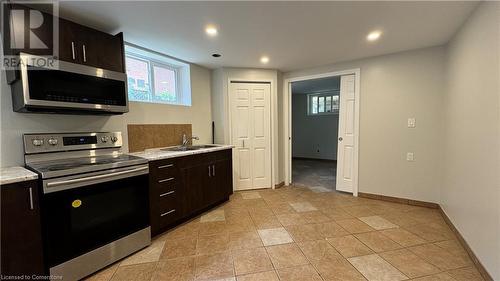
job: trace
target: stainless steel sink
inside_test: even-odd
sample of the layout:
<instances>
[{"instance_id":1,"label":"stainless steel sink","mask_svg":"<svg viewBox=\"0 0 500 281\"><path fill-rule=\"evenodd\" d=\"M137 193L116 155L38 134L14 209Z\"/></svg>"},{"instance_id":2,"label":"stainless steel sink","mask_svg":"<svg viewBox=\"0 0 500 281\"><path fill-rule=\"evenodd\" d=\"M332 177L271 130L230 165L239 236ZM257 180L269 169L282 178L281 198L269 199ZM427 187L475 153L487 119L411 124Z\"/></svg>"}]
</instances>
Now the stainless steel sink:
<instances>
[{"instance_id":1,"label":"stainless steel sink","mask_svg":"<svg viewBox=\"0 0 500 281\"><path fill-rule=\"evenodd\" d=\"M161 150L166 151L190 151L203 149L217 147L217 145L194 145L190 146L182 146L170 147L161 149Z\"/></svg>"}]
</instances>

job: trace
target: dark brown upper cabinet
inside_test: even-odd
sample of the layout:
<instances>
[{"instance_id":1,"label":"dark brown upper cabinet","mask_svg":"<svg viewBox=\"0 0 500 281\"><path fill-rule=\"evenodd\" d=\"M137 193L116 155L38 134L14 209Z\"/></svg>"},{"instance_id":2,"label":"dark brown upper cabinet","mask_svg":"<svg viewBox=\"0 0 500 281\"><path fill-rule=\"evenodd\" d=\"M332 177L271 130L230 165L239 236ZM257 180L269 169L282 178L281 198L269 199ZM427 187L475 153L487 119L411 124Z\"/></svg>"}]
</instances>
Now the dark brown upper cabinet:
<instances>
[{"instance_id":1,"label":"dark brown upper cabinet","mask_svg":"<svg viewBox=\"0 0 500 281\"><path fill-rule=\"evenodd\" d=\"M125 72L124 55L123 34L112 35L63 19L59 19L59 59L65 61L96 67L119 72Z\"/></svg>"},{"instance_id":2,"label":"dark brown upper cabinet","mask_svg":"<svg viewBox=\"0 0 500 281\"><path fill-rule=\"evenodd\" d=\"M60 60L124 73L125 69L123 32L113 35L61 18L58 18L46 12L41 12L43 24L37 28L31 29L26 29L30 22L30 12L33 8L17 4L9 4L4 6L2 18L3 21L5 34L2 34L4 46L4 54L15 56L22 52L30 54L43 56L48 55L56 55ZM9 84L19 78L19 74L10 70L7 76ZM54 34L54 22L58 22L58 34ZM13 13L25 20L12 20ZM36 42L42 42L45 46L42 48L36 48ZM30 31L36 36L37 40L31 41ZM58 41L58 52L53 44Z\"/></svg>"}]
</instances>

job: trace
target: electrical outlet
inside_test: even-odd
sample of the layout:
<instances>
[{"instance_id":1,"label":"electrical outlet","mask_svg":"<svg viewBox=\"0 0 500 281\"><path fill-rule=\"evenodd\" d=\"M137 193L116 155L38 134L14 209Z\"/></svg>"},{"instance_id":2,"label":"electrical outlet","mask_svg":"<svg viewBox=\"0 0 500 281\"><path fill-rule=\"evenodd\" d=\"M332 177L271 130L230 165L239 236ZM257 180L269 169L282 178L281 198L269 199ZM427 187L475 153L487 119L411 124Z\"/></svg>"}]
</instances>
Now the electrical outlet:
<instances>
[{"instance_id":1,"label":"electrical outlet","mask_svg":"<svg viewBox=\"0 0 500 281\"><path fill-rule=\"evenodd\" d=\"M414 118L408 118L407 124L408 128L415 128L416 126L416 119Z\"/></svg>"},{"instance_id":2,"label":"electrical outlet","mask_svg":"<svg viewBox=\"0 0 500 281\"><path fill-rule=\"evenodd\" d=\"M412 152L407 152L407 161L414 161L414 153Z\"/></svg>"}]
</instances>

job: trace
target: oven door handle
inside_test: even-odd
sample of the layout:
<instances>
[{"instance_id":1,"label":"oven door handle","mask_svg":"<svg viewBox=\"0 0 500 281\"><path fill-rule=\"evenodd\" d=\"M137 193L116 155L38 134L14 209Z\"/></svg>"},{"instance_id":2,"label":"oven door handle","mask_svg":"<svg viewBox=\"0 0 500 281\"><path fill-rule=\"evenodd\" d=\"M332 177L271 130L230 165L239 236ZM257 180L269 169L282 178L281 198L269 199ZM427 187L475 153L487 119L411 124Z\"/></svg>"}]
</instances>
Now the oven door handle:
<instances>
[{"instance_id":1,"label":"oven door handle","mask_svg":"<svg viewBox=\"0 0 500 281\"><path fill-rule=\"evenodd\" d=\"M147 166L121 171L114 172L106 174L95 175L82 178L71 179L51 182L46 182L46 188L52 190L44 190L44 193L54 192L57 191L68 189L79 186L83 186L86 183L94 184L107 181L124 178L131 174L136 175L144 174L148 173L149 167Z\"/></svg>"}]
</instances>

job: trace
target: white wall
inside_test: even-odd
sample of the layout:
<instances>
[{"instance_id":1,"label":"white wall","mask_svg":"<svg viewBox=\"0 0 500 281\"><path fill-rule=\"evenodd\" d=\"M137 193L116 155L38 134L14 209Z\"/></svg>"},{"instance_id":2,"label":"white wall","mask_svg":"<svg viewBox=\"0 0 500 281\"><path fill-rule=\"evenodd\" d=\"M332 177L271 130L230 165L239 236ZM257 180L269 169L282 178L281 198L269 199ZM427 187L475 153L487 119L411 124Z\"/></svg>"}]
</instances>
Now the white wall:
<instances>
[{"instance_id":1,"label":"white wall","mask_svg":"<svg viewBox=\"0 0 500 281\"><path fill-rule=\"evenodd\" d=\"M441 205L446 213L494 279L500 281L500 119L500 32L500 2L486 2L481 4L448 45L446 71L447 75L446 80L447 84L444 100L444 146L443 180L441 196Z\"/></svg>"},{"instance_id":2,"label":"white wall","mask_svg":"<svg viewBox=\"0 0 500 281\"><path fill-rule=\"evenodd\" d=\"M283 93L283 73L278 71L278 83L277 90L278 88L277 96L278 118L277 116L278 122L278 169L276 182L279 183L283 182L285 177L284 172L285 172L283 167L285 166L284 157L284 147L285 146L281 145L284 138L284 129L283 131L284 124L282 116L283 116L283 95L280 93Z\"/></svg>"},{"instance_id":3,"label":"white wall","mask_svg":"<svg viewBox=\"0 0 500 281\"><path fill-rule=\"evenodd\" d=\"M292 157L298 157L331 160L337 160L338 115L336 114L311 116L307 114L307 94L292 94Z\"/></svg>"},{"instance_id":4,"label":"white wall","mask_svg":"<svg viewBox=\"0 0 500 281\"><path fill-rule=\"evenodd\" d=\"M215 123L215 135L216 143L223 144L231 144L230 138L229 117L229 101L228 84L229 80L252 81L271 81L271 104L272 102L271 113L272 123L271 128L273 129L272 140L272 151L275 162L273 164L275 172L273 182L275 184L279 183L280 174L278 157L280 152L278 145L279 132L278 107L278 84L281 83L281 75L277 70L259 69L227 68L220 68L213 71L212 88L212 118Z\"/></svg>"},{"instance_id":5,"label":"white wall","mask_svg":"<svg viewBox=\"0 0 500 281\"><path fill-rule=\"evenodd\" d=\"M360 108L359 191L364 192L434 202L438 202L440 183L441 136L442 129L441 118L444 71L444 47L434 47L324 66L307 70L284 73L284 79L309 75L359 68L361 69ZM412 129L407 128L407 117L416 117L417 127ZM406 161L406 152L415 152L415 162Z\"/></svg>"},{"instance_id":6,"label":"white wall","mask_svg":"<svg viewBox=\"0 0 500 281\"><path fill-rule=\"evenodd\" d=\"M179 124L192 123L194 134L200 137L199 143L211 143L211 85L211 70L195 65L191 65L191 80L192 102L192 107L130 102L130 112L120 116L94 116L47 114L30 114L13 112L12 107L10 87L6 84L5 72L1 72L0 81L1 85L0 100L0 167L24 165L22 135L24 133L63 132L108 131L122 131L124 135L124 150L128 151L128 144L126 134L127 124L142 124L146 123L169 124Z\"/></svg>"}]
</instances>

